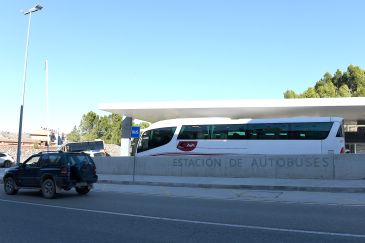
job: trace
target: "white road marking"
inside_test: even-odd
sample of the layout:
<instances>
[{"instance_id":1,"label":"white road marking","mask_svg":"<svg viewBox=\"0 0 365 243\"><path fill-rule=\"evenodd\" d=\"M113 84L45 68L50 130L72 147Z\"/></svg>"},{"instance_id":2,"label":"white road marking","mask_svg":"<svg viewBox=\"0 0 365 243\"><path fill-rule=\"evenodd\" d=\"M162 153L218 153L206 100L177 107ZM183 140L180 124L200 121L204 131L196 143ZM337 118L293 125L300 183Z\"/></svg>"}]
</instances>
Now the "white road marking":
<instances>
[{"instance_id":1,"label":"white road marking","mask_svg":"<svg viewBox=\"0 0 365 243\"><path fill-rule=\"evenodd\" d=\"M123 213L113 212L110 211L96 210L77 208L61 206L52 205L35 203L18 201L2 199L0 199L1 202L20 204L26 205L43 207L60 209L76 211L110 215L119 216L139 218L145 219L166 221L184 223L197 224L219 226L247 229L284 232L293 233L312 234L316 235L335 236L344 237L361 238L365 239L365 235L358 234L344 233L340 233L320 231L303 230L293 229L280 228L260 226L247 225L233 224L222 223L194 220L187 220L183 219L162 217L143 215Z\"/></svg>"}]
</instances>

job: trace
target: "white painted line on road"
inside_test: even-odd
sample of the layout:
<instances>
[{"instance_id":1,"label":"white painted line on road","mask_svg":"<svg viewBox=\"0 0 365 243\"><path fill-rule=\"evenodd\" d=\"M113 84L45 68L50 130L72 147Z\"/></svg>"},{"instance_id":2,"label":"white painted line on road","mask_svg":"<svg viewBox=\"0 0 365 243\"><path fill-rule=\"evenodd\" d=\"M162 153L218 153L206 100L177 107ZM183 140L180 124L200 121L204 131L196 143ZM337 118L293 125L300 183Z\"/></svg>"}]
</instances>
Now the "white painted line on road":
<instances>
[{"instance_id":1,"label":"white painted line on road","mask_svg":"<svg viewBox=\"0 0 365 243\"><path fill-rule=\"evenodd\" d=\"M36 203L17 201L12 200L0 199L0 202L13 203L34 206L53 208L60 209L76 211L110 215L130 217L146 219L166 221L184 223L197 224L208 225L229 227L247 229L259 230L284 232L293 233L312 234L316 235L335 236L344 237L361 238L365 238L365 235L358 234L344 233L339 233L319 231L304 230L292 229L279 228L271 227L260 226L246 225L232 224L203 221L187 220L183 219L162 217L152 216L133 214L113 212L110 211L96 210L77 208L60 206Z\"/></svg>"}]
</instances>

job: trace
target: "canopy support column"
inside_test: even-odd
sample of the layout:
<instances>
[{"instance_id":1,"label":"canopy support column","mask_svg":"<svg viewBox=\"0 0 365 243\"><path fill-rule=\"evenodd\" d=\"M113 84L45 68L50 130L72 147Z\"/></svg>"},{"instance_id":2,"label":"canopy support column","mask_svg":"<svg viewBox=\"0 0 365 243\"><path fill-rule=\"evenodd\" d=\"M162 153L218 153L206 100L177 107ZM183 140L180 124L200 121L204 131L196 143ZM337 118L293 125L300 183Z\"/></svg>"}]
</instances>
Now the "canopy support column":
<instances>
[{"instance_id":1,"label":"canopy support column","mask_svg":"<svg viewBox=\"0 0 365 243\"><path fill-rule=\"evenodd\" d=\"M123 116L122 122L121 141L121 156L130 156L131 138L131 137L132 117Z\"/></svg>"}]
</instances>

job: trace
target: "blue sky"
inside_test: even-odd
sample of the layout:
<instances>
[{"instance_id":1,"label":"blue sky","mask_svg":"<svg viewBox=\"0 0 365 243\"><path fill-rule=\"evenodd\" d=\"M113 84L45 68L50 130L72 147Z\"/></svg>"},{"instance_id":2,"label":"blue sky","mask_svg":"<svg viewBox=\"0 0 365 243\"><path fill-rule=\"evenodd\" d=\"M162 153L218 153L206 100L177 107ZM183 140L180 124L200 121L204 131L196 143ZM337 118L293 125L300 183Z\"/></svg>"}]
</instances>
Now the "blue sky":
<instances>
[{"instance_id":1,"label":"blue sky","mask_svg":"<svg viewBox=\"0 0 365 243\"><path fill-rule=\"evenodd\" d=\"M365 18L363 13L365 1L359 0L277 0L257 0L253 1L235 0L193 0L77 1L66 0L60 1L43 0L38 2L23 0L3 0L0 16L0 65L1 109L0 130L17 131L19 116L26 36L28 17L21 14L20 9L28 9L38 3L45 8L39 12L34 13L32 17L24 114L24 131L29 132L45 125L45 79L44 62L49 59L49 123L52 128L67 132L80 122L82 115L90 111L105 115L97 109L99 103L131 101L210 100L243 99L282 99L284 90L291 89L300 92L313 85L326 72L334 73L338 69L345 70L350 63L365 68Z\"/></svg>"}]
</instances>

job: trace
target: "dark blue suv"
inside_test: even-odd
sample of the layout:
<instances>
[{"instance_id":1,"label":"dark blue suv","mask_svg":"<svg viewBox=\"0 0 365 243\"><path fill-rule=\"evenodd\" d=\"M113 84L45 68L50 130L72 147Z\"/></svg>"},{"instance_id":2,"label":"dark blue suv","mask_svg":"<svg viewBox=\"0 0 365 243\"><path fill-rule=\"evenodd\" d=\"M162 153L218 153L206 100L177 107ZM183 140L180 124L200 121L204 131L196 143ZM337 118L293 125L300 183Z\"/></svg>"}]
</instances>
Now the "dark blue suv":
<instances>
[{"instance_id":1,"label":"dark blue suv","mask_svg":"<svg viewBox=\"0 0 365 243\"><path fill-rule=\"evenodd\" d=\"M90 156L84 153L68 152L41 152L30 157L24 162L14 167L7 169L3 178L4 184L4 190L7 194L12 195L16 194L20 188L40 188L44 197L47 198L54 198L59 191L64 190L67 191L74 187L79 194L83 195L88 193L92 187L93 183L97 182L98 177L96 174L96 169L95 164Z\"/></svg>"}]
</instances>

